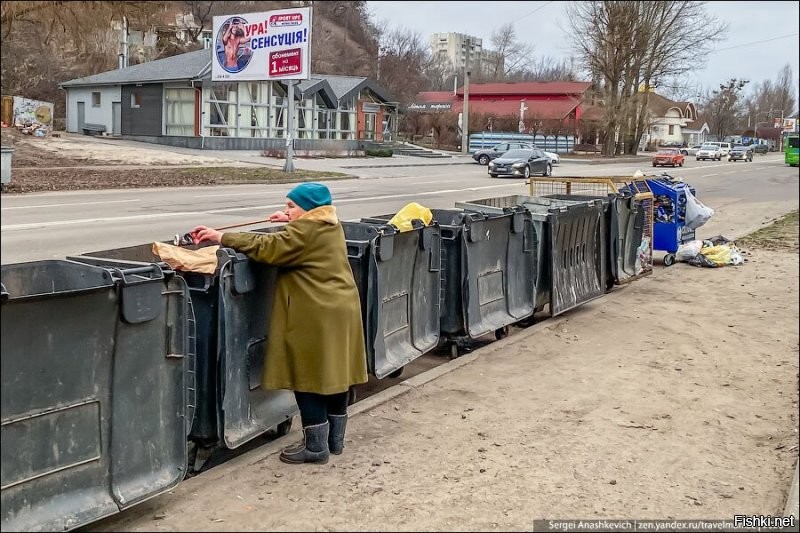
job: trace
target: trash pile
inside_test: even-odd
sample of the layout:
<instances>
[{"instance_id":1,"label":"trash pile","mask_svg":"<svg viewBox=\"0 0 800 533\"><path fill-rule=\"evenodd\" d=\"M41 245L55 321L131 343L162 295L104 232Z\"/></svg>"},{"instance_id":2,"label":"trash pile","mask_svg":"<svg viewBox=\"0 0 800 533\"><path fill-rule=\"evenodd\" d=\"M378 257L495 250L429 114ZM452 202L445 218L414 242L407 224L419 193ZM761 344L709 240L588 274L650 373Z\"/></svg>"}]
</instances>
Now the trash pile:
<instances>
[{"instance_id":1,"label":"trash pile","mask_svg":"<svg viewBox=\"0 0 800 533\"><path fill-rule=\"evenodd\" d=\"M714 268L731 265L739 265L744 263L744 258L741 251L734 242L720 235L704 240L693 240L681 245L675 255L677 261L684 262L694 266L707 267Z\"/></svg>"},{"instance_id":2,"label":"trash pile","mask_svg":"<svg viewBox=\"0 0 800 533\"><path fill-rule=\"evenodd\" d=\"M53 126L53 121L54 103L35 100L14 96L13 99L13 118L4 115L4 123L10 118L13 126L23 134L41 138L48 136L52 130Z\"/></svg>"}]
</instances>

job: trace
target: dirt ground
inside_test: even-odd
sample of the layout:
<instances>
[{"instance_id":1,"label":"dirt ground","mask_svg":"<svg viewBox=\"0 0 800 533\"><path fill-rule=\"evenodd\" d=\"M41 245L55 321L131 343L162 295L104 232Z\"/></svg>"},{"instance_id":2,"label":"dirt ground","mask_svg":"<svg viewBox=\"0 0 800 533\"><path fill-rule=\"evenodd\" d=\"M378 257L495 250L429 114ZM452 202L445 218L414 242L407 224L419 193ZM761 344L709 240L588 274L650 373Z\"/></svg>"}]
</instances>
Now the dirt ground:
<instances>
[{"instance_id":1,"label":"dirt ground","mask_svg":"<svg viewBox=\"0 0 800 533\"><path fill-rule=\"evenodd\" d=\"M45 191L215 185L234 183L285 183L297 181L343 178L348 176L335 172L318 172L307 170L297 170L291 175L284 173L281 168L246 165L223 159L136 147L103 139L94 139L89 143L85 137L61 133L59 137L35 138L21 133L13 128L2 128L2 145L15 148L12 158L12 180L6 189L7 193L25 193ZM195 168L185 168L190 164Z\"/></svg>"},{"instance_id":2,"label":"dirt ground","mask_svg":"<svg viewBox=\"0 0 800 533\"><path fill-rule=\"evenodd\" d=\"M679 264L667 269L657 265L655 273L552 320L545 321L480 350L476 360L350 420L344 454L321 466L284 466L273 453L255 451L184 482L170 492L89 528L94 531L404 530L531 530L534 518L732 519L734 514L782 514L798 454L798 226L796 214L746 240L747 262L742 266L711 269Z\"/></svg>"}]
</instances>

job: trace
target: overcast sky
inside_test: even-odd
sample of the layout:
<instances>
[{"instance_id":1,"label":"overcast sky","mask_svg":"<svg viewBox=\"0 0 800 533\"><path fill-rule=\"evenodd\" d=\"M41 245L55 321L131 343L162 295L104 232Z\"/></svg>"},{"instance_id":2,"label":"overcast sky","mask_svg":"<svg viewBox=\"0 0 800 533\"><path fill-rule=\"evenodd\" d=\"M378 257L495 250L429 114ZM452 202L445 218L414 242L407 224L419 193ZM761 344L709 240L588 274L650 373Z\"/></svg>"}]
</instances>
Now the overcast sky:
<instances>
[{"instance_id":1,"label":"overcast sky","mask_svg":"<svg viewBox=\"0 0 800 533\"><path fill-rule=\"evenodd\" d=\"M785 64L790 64L796 81L800 72L799 58L800 38L800 1L750 1L744 2L722 1L706 3L707 12L730 26L725 40L717 44L716 51L712 52L705 68L687 75L686 81L692 86L704 89L713 89L732 77L751 79L751 86L766 79L774 80ZM456 32L470 34L484 39L484 48L491 48L490 38L492 30L508 22L514 22L518 37L532 44L535 56L552 56L559 59L571 57L570 41L566 32L565 1L504 1L415 2L371 1L367 3L375 19L387 21L390 28L404 27L419 32L427 43L431 34L437 32Z\"/></svg>"}]
</instances>

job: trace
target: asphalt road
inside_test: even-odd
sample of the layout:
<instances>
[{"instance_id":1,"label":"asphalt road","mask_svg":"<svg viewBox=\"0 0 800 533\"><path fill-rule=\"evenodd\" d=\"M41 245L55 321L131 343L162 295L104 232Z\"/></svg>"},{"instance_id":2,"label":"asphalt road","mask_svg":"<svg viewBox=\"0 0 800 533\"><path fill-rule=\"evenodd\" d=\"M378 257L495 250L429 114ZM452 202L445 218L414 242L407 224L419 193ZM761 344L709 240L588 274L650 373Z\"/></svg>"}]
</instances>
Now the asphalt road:
<instances>
[{"instance_id":1,"label":"asphalt road","mask_svg":"<svg viewBox=\"0 0 800 533\"><path fill-rule=\"evenodd\" d=\"M3 196L1 206L2 264L61 258L69 255L171 239L175 233L188 231L199 223L214 227L261 219L280 208L291 185L284 184L89 191L72 191ZM395 212L408 202L415 201L432 208L450 208L458 201L526 193L527 188L521 179L491 179L484 168L476 164L443 165L432 166L359 169L360 179L328 182L340 217L347 220ZM692 184L706 204L739 204L798 201L798 169L784 166L781 153L759 156L751 163L688 160L684 168L664 170ZM554 170L556 176L632 175L638 168L648 173L655 171L648 163L587 165L566 161ZM270 224L260 223L243 229L262 227Z\"/></svg>"}]
</instances>

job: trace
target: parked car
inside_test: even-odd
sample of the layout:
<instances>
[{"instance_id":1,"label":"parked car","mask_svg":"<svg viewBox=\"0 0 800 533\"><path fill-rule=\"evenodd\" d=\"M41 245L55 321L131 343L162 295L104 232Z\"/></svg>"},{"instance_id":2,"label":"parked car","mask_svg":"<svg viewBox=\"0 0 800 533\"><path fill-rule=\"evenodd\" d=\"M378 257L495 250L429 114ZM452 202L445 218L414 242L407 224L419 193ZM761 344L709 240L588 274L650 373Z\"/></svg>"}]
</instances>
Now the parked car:
<instances>
[{"instance_id":1,"label":"parked car","mask_svg":"<svg viewBox=\"0 0 800 533\"><path fill-rule=\"evenodd\" d=\"M543 152L549 159L550 157L551 163L552 165L556 165L560 164L560 155L554 152L544 151Z\"/></svg>"},{"instance_id":2,"label":"parked car","mask_svg":"<svg viewBox=\"0 0 800 533\"><path fill-rule=\"evenodd\" d=\"M674 167L678 166L682 167L684 163L684 155L676 148L662 148L652 158L652 167L670 165Z\"/></svg>"},{"instance_id":3,"label":"parked car","mask_svg":"<svg viewBox=\"0 0 800 533\"><path fill-rule=\"evenodd\" d=\"M769 146L766 144L752 144L754 145L750 145L750 146L755 154L767 154L769 150Z\"/></svg>"},{"instance_id":4,"label":"parked car","mask_svg":"<svg viewBox=\"0 0 800 533\"><path fill-rule=\"evenodd\" d=\"M717 144L703 144L696 154L696 159L697 161L709 159L720 161L722 157L721 150Z\"/></svg>"},{"instance_id":5,"label":"parked car","mask_svg":"<svg viewBox=\"0 0 800 533\"><path fill-rule=\"evenodd\" d=\"M732 147L731 143L727 142L719 142L709 141L703 144L709 145L713 145L718 146L722 157L726 157L730 151Z\"/></svg>"},{"instance_id":6,"label":"parked car","mask_svg":"<svg viewBox=\"0 0 800 533\"><path fill-rule=\"evenodd\" d=\"M731 150L728 155L728 162L741 160L744 161L751 162L753 158L753 149L751 146L735 145Z\"/></svg>"},{"instance_id":7,"label":"parked car","mask_svg":"<svg viewBox=\"0 0 800 533\"><path fill-rule=\"evenodd\" d=\"M513 149L532 149L533 145L528 143L516 142L504 142L496 145L489 149L484 149L478 150L472 154L473 159L482 165L488 165L489 162L499 157L506 152Z\"/></svg>"},{"instance_id":8,"label":"parked car","mask_svg":"<svg viewBox=\"0 0 800 533\"><path fill-rule=\"evenodd\" d=\"M536 174L540 173L544 176L548 176L552 174L552 162L540 148L533 148L531 149L516 149L508 151L489 163L488 168L488 172L491 177L506 176L529 178L531 174Z\"/></svg>"},{"instance_id":9,"label":"parked car","mask_svg":"<svg viewBox=\"0 0 800 533\"><path fill-rule=\"evenodd\" d=\"M681 153L685 155L696 155L697 153L700 149L702 145L698 144L692 146L680 149Z\"/></svg>"},{"instance_id":10,"label":"parked car","mask_svg":"<svg viewBox=\"0 0 800 533\"><path fill-rule=\"evenodd\" d=\"M662 148L680 148L684 147L684 143L681 141L667 141L665 142L661 142L659 145L659 149Z\"/></svg>"}]
</instances>

